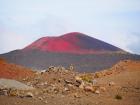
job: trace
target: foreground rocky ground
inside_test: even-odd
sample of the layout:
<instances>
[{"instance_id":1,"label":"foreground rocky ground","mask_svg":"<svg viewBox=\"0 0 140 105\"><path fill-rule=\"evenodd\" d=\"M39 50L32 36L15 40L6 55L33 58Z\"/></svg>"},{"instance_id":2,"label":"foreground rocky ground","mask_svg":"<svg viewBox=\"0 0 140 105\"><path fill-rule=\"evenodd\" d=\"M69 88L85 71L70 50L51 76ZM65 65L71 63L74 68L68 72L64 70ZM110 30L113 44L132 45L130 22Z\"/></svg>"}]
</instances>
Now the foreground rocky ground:
<instances>
[{"instance_id":1,"label":"foreground rocky ground","mask_svg":"<svg viewBox=\"0 0 140 105\"><path fill-rule=\"evenodd\" d=\"M111 68L107 70L104 70L100 72L90 73L81 73L75 72L73 66L68 67L70 68L56 67L51 67L46 70L40 71L33 71L21 68L23 69L14 65L15 71L21 72L16 75L14 75L15 72L10 73L15 76L9 78L7 73L3 72L1 68L0 72L4 74L0 77L6 79L0 79L0 105L139 105L140 101L140 62L136 61L132 61L126 60L128 61L122 61L118 63ZM9 72L6 65L11 65L4 62L0 61L4 63L6 72ZM13 67L9 66L7 67L11 68ZM21 69L18 71L19 68ZM29 71L29 73L25 73L28 72ZM9 81L11 82L6 82Z\"/></svg>"}]
</instances>

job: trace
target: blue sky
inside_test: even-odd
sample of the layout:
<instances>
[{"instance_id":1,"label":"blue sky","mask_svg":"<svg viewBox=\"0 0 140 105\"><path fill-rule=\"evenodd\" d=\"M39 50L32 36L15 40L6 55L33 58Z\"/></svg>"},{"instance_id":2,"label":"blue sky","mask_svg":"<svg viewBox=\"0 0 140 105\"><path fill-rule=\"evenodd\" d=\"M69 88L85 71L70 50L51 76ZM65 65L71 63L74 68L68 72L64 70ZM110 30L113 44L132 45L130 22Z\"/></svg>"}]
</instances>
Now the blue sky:
<instances>
[{"instance_id":1,"label":"blue sky","mask_svg":"<svg viewBox=\"0 0 140 105\"><path fill-rule=\"evenodd\" d=\"M57 36L69 32L81 32L87 34L91 36L107 42L114 45L131 52L135 53L140 54L140 46L139 48L140 42L140 0L0 0L0 53L4 53L12 50L24 48L27 45L41 37L48 36Z\"/></svg>"}]
</instances>

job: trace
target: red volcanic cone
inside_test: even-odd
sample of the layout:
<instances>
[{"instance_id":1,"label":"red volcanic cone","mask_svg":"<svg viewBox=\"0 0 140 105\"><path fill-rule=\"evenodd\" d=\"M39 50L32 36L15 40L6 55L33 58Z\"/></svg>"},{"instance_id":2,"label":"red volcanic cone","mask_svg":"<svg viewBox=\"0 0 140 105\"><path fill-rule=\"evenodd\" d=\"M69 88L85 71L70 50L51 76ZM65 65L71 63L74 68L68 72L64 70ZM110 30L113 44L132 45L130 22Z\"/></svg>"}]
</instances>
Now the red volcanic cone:
<instances>
[{"instance_id":1,"label":"red volcanic cone","mask_svg":"<svg viewBox=\"0 0 140 105\"><path fill-rule=\"evenodd\" d=\"M23 49L23 51L34 50L36 50L48 52L65 53L83 54L105 53L108 52L123 52L123 50L121 50L121 49L109 44L94 38L78 32L71 32L73 33L68 33L61 36L55 37L45 37L41 38L30 45Z\"/></svg>"}]
</instances>

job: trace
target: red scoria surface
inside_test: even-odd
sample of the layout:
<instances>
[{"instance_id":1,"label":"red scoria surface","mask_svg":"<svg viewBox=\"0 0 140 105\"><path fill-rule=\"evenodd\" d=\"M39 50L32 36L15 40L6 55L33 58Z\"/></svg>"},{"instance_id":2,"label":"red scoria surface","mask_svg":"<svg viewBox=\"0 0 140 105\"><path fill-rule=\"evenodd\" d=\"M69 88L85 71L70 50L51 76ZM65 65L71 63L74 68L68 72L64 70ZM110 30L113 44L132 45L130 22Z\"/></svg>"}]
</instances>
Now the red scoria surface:
<instances>
[{"instance_id":1,"label":"red scoria surface","mask_svg":"<svg viewBox=\"0 0 140 105\"><path fill-rule=\"evenodd\" d=\"M114 46L99 40L86 35L78 32L71 32L73 33L68 33L61 36L55 37L45 37L41 38L30 45L24 48L23 51L30 50L35 50L33 49L47 52L51 52L68 53L85 54L89 54L100 53L109 52L124 51Z\"/></svg>"},{"instance_id":2,"label":"red scoria surface","mask_svg":"<svg viewBox=\"0 0 140 105\"><path fill-rule=\"evenodd\" d=\"M33 71L30 69L24 68L24 67L13 64L10 64L8 63L4 60L0 58L0 78L15 79L26 78L24 77L32 76L33 75Z\"/></svg>"}]
</instances>

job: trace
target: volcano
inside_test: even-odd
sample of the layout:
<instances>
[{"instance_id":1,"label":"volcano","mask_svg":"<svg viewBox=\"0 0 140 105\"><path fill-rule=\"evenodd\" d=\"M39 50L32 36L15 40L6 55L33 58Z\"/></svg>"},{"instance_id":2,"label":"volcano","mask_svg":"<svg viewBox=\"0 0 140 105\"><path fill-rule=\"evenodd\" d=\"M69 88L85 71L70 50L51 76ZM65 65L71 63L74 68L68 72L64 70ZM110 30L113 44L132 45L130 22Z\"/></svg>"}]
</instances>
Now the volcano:
<instances>
[{"instance_id":1,"label":"volcano","mask_svg":"<svg viewBox=\"0 0 140 105\"><path fill-rule=\"evenodd\" d=\"M126 59L135 60L140 60L140 56L134 54L128 53L125 51L119 48L107 43L97 39L81 33L77 32L71 32L73 33L68 33L60 36L54 37L43 37L32 43L28 46L22 49L9 52L10 53L1 54L0 57L4 58L5 59L10 63L12 63L30 68L37 70L40 70L48 68L50 66L62 66L67 67L72 64L73 64L77 71L82 72L90 72L97 71L108 68L112 67L115 64L121 60L128 60Z\"/></svg>"},{"instance_id":2,"label":"volcano","mask_svg":"<svg viewBox=\"0 0 140 105\"><path fill-rule=\"evenodd\" d=\"M55 37L45 37L41 38L38 40L34 42L30 45L23 49L23 51L36 50L47 52L64 53L82 54L92 54L103 53L122 52L124 53L125 51L121 49L107 43L94 38L86 35L82 33L76 32L71 32L73 33L68 33L61 36Z\"/></svg>"}]
</instances>

